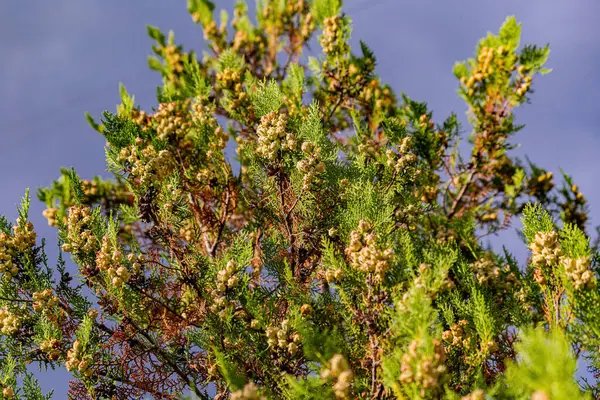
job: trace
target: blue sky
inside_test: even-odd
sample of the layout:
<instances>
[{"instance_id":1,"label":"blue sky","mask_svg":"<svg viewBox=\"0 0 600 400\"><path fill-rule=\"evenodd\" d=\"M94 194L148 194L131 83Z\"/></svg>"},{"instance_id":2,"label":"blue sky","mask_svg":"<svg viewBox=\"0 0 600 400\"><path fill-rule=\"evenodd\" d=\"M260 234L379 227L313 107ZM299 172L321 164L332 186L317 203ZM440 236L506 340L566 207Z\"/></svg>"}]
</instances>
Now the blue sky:
<instances>
[{"instance_id":1,"label":"blue sky","mask_svg":"<svg viewBox=\"0 0 600 400\"><path fill-rule=\"evenodd\" d=\"M154 104L155 87L161 80L145 66L151 43L145 32L146 23L175 31L176 40L187 48L202 49L202 32L192 22L185 9L185 2L101 0L1 0L0 5L0 175L2 186L0 212L13 220L16 216L15 207L27 186L33 190L48 184L58 176L60 166L74 166L83 178L104 173L103 139L85 123L84 111L98 117L105 108L113 112L118 101L118 82L122 81L144 107ZM464 120L465 106L456 94L457 83L451 72L454 62L472 56L477 40L490 31L496 31L507 16L514 14L523 24L522 42L551 46L549 65L554 72L534 82L533 102L517 112L518 122L528 125L516 138L523 146L516 151L558 175L560 167L572 175L590 201L592 224L600 223L595 207L600 204L600 191L597 176L600 160L596 154L600 147L600 77L600 47L595 42L600 36L600 3L596 0L515 0L493 1L469 0L454 1L346 0L345 8L354 20L353 46L363 39L374 51L378 59L377 73L398 92L404 91L412 98L428 102L438 121L454 111ZM62 371L39 373L43 388L56 388L56 399L66 398L67 375ZM51 246L55 245L55 232L49 229L41 216L42 205L34 201L31 215L40 235L48 238ZM512 229L496 239L519 254L525 254ZM233 1L217 1L219 7L230 9ZM55 260L56 253L52 247L50 257Z\"/></svg>"}]
</instances>

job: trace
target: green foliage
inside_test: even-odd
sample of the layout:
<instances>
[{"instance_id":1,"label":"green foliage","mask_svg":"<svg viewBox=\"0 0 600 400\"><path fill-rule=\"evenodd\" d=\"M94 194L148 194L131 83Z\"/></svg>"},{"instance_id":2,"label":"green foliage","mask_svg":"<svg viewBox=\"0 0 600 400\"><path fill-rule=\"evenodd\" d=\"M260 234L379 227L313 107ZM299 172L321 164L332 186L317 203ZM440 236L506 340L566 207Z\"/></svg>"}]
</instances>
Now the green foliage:
<instances>
[{"instance_id":1,"label":"green foliage","mask_svg":"<svg viewBox=\"0 0 600 400\"><path fill-rule=\"evenodd\" d=\"M31 400L49 400L53 397L54 389L44 395L40 386L37 380L33 376L33 374L26 374L23 380L23 394L26 399Z\"/></svg>"},{"instance_id":2,"label":"green foliage","mask_svg":"<svg viewBox=\"0 0 600 400\"><path fill-rule=\"evenodd\" d=\"M464 62L458 62L458 61L454 64L453 68L453 72L455 76L457 79L466 78L469 74L469 69L466 63Z\"/></svg>"},{"instance_id":3,"label":"green foliage","mask_svg":"<svg viewBox=\"0 0 600 400\"><path fill-rule=\"evenodd\" d=\"M514 50L519 47L520 42L521 30L521 24L517 22L516 18L513 16L508 16L500 28L498 36L502 44L509 46L510 49Z\"/></svg>"},{"instance_id":4,"label":"green foliage","mask_svg":"<svg viewBox=\"0 0 600 400\"><path fill-rule=\"evenodd\" d=\"M581 393L579 388L573 379L576 371L576 361L572 354L568 340L559 330L554 330L549 334L540 328L527 330L521 334L521 341L516 347L518 354L516 363L510 363L506 373L506 382L508 382L508 392L517 398L528 398L537 392L539 397L543 392L548 398L561 400L574 399L587 399L591 397Z\"/></svg>"},{"instance_id":5,"label":"green foliage","mask_svg":"<svg viewBox=\"0 0 600 400\"><path fill-rule=\"evenodd\" d=\"M86 112L85 116L88 123L94 130L100 133L102 133L103 127L103 125L98 124L91 115L87 112Z\"/></svg>"},{"instance_id":6,"label":"green foliage","mask_svg":"<svg viewBox=\"0 0 600 400\"><path fill-rule=\"evenodd\" d=\"M578 227L573 224L565 224L565 225L560 232L560 241L562 250L564 254L572 258L586 257L590 257L590 246L589 239Z\"/></svg>"},{"instance_id":7,"label":"green foliage","mask_svg":"<svg viewBox=\"0 0 600 400\"><path fill-rule=\"evenodd\" d=\"M236 370L235 365L228 359L226 355L215 349L213 349L216 358L217 364L221 373L227 384L231 386L233 390L238 390L243 388L245 381L244 377L238 374Z\"/></svg>"},{"instance_id":8,"label":"green foliage","mask_svg":"<svg viewBox=\"0 0 600 400\"><path fill-rule=\"evenodd\" d=\"M120 151L120 149L134 143L135 138L140 136L141 133L138 126L129 119L115 114L112 114L106 111L103 115L102 123L105 128L102 133L112 147Z\"/></svg>"},{"instance_id":9,"label":"green foliage","mask_svg":"<svg viewBox=\"0 0 600 400\"><path fill-rule=\"evenodd\" d=\"M303 140L311 142L322 147L325 152L324 154L327 158L328 153L332 151L333 147L327 137L324 129L323 129L321 120L319 116L319 105L316 103L309 105L307 118L301 123L298 129L298 136Z\"/></svg>"},{"instance_id":10,"label":"green foliage","mask_svg":"<svg viewBox=\"0 0 600 400\"><path fill-rule=\"evenodd\" d=\"M213 11L215 7L214 2L207 0L188 0L187 8L189 13L194 16L194 19L204 25L209 24L213 19Z\"/></svg>"},{"instance_id":11,"label":"green foliage","mask_svg":"<svg viewBox=\"0 0 600 400\"><path fill-rule=\"evenodd\" d=\"M279 110L283 102L281 90L279 84L273 80L267 81L259 82L257 89L251 93L251 100L256 112L257 117L261 117L271 112Z\"/></svg>"},{"instance_id":12,"label":"green foliage","mask_svg":"<svg viewBox=\"0 0 600 400\"><path fill-rule=\"evenodd\" d=\"M491 313L485 298L482 293L473 288L472 299L472 308L474 324L482 343L486 343L492 340L494 331L494 317Z\"/></svg>"},{"instance_id":13,"label":"green foliage","mask_svg":"<svg viewBox=\"0 0 600 400\"><path fill-rule=\"evenodd\" d=\"M325 19L339 14L341 10L342 4L341 0L313 0L311 6L311 11L315 18L316 22L320 25L322 25Z\"/></svg>"},{"instance_id":14,"label":"green foliage","mask_svg":"<svg viewBox=\"0 0 600 400\"><path fill-rule=\"evenodd\" d=\"M553 70L548 68L543 67L547 60L549 56L550 51L549 44L542 48L532 45L526 45L523 49L520 55L519 62L527 69L535 73L539 72L543 75L548 73Z\"/></svg>"},{"instance_id":15,"label":"green foliage","mask_svg":"<svg viewBox=\"0 0 600 400\"><path fill-rule=\"evenodd\" d=\"M245 62L243 58L238 55L235 51L231 50L225 50L220 56L218 60L219 70L221 73L227 69L231 69L237 72L241 72L245 66Z\"/></svg>"},{"instance_id":16,"label":"green foliage","mask_svg":"<svg viewBox=\"0 0 600 400\"><path fill-rule=\"evenodd\" d=\"M146 26L148 36L154 40L160 45L162 46L166 46L167 44L165 35L161 32L159 28L149 25Z\"/></svg>"},{"instance_id":17,"label":"green foliage","mask_svg":"<svg viewBox=\"0 0 600 400\"><path fill-rule=\"evenodd\" d=\"M155 71L163 73L165 70L162 64L159 59L154 56L148 56L147 60L149 68Z\"/></svg>"},{"instance_id":18,"label":"green foliage","mask_svg":"<svg viewBox=\"0 0 600 400\"><path fill-rule=\"evenodd\" d=\"M474 57L453 66L472 126L470 156L459 154L462 130L455 113L438 121L426 102L396 95L375 73L376 56L364 42L355 54L349 43L351 24L338 0L297 1L259 0L255 19L244 2L237 2L232 17L221 11L220 26L214 19L215 3L205 0L189 0L188 11L201 28L207 46L202 58L176 43L174 33L147 26L154 54L147 63L162 76L155 109L142 111L121 83L117 113L104 112L100 124L87 114L88 123L106 139L106 161L113 178L80 179L73 168L62 170L59 178L37 192L49 225L57 228L60 248L56 268L49 267L43 240L39 242L29 218L29 192L23 199L16 224L0 216L0 337L1 397L45 398L25 368L31 361L42 368L66 366L74 377L70 394L74 398L173 398L189 391L191 398L274 399L388 399L577 398L600 393L597 381L578 385L574 377L577 361L586 360L592 373L600 371L600 327L598 276L600 257L586 232L587 202L571 177L562 171L563 185L557 189L551 172L513 156L515 134L524 127L515 123L515 108L529 100L533 79L547 71L548 47L520 46L521 27L514 17L479 42ZM522 218L524 239L533 257L522 267L507 250L497 253L484 240L507 228L514 215ZM312 42L318 26L322 54L307 58L304 50ZM64 253L70 253L76 272L67 272ZM235 150L238 164L229 161Z\"/></svg>"},{"instance_id":19,"label":"green foliage","mask_svg":"<svg viewBox=\"0 0 600 400\"><path fill-rule=\"evenodd\" d=\"M74 168L72 166L67 172L69 181L69 185L73 192L73 199L76 204L81 204L83 199L84 195L80 180Z\"/></svg>"},{"instance_id":20,"label":"green foliage","mask_svg":"<svg viewBox=\"0 0 600 400\"><path fill-rule=\"evenodd\" d=\"M122 110L121 112L125 114L125 115L130 114L133 109L135 105L134 101L134 97L129 95L124 85L125 84L120 83L119 85L119 89L122 105Z\"/></svg>"},{"instance_id":21,"label":"green foliage","mask_svg":"<svg viewBox=\"0 0 600 400\"><path fill-rule=\"evenodd\" d=\"M301 96L304 91L305 85L304 79L305 81L304 69L299 64L293 63L288 67L287 76L284 82L288 91L293 94L298 94Z\"/></svg>"},{"instance_id":22,"label":"green foliage","mask_svg":"<svg viewBox=\"0 0 600 400\"><path fill-rule=\"evenodd\" d=\"M551 217L547 211L543 210L539 204L534 205L532 204L527 204L523 211L523 216L521 219L523 226L523 232L528 242L532 242L534 237L537 232L551 232L554 228L554 224Z\"/></svg>"},{"instance_id":23,"label":"green foliage","mask_svg":"<svg viewBox=\"0 0 600 400\"><path fill-rule=\"evenodd\" d=\"M190 90L190 96L193 97L206 98L210 94L211 88L209 84L203 75L201 71L200 65L196 59L189 60L185 60L184 69L187 73L186 77Z\"/></svg>"}]
</instances>

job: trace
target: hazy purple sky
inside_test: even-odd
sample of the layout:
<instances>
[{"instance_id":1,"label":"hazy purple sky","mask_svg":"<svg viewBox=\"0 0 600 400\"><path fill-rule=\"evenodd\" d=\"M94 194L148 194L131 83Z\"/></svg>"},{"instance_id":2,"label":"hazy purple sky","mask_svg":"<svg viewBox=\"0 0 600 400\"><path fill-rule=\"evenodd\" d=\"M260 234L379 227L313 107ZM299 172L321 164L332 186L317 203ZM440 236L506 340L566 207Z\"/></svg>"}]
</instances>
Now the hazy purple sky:
<instances>
[{"instance_id":1,"label":"hazy purple sky","mask_svg":"<svg viewBox=\"0 0 600 400\"><path fill-rule=\"evenodd\" d=\"M146 36L145 24L155 25L166 31L173 28L177 42L188 48L202 49L202 32L192 22L185 9L185 1L63 0L0 0L0 175L2 182L0 212L13 220L16 216L15 206L28 186L33 191L57 178L61 166L74 166L82 178L105 173L103 139L89 127L84 118L85 110L98 117L105 108L113 112L118 101L118 82L122 81L144 107L154 104L155 87L161 79L145 66L151 43ZM522 147L517 154L528 154L533 161L558 175L561 167L573 176L592 205L592 223L600 223L595 207L600 204L600 189L597 185L600 139L596 127L600 126L600 35L600 3L596 0L515 0L493 1L469 0L454 1L412 0L346 0L345 8L354 19L353 46L362 39L374 50L379 62L377 72L398 92L405 91L410 97L429 103L438 122L454 110L464 120L465 104L455 95L457 83L451 72L454 62L472 56L477 41L489 31L496 31L508 15L515 15L523 24L522 43L551 44L549 66L555 70L534 83L533 103L518 111L518 122L528 126L517 135ZM56 399L66 399L67 375L63 371L39 373L43 388L56 388ZM33 201L32 218L40 235L47 237L51 246L56 246L55 232L49 229L41 215L42 205ZM516 253L521 247L512 230L500 237ZM230 9L233 1L217 1L219 7ZM51 261L57 253L52 248Z\"/></svg>"}]
</instances>

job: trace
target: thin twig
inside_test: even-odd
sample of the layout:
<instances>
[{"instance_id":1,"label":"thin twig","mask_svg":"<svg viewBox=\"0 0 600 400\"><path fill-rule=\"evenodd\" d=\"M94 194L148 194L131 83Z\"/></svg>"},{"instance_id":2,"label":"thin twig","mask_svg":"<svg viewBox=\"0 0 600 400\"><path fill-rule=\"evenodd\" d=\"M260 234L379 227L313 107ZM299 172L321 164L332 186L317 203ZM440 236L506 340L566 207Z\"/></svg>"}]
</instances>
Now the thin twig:
<instances>
[{"instance_id":1,"label":"thin twig","mask_svg":"<svg viewBox=\"0 0 600 400\"><path fill-rule=\"evenodd\" d=\"M10 298L0 297L0 300L12 302L20 302L31 303L35 302L33 300L23 299Z\"/></svg>"},{"instance_id":2,"label":"thin twig","mask_svg":"<svg viewBox=\"0 0 600 400\"><path fill-rule=\"evenodd\" d=\"M227 220L228 212L231 196L229 185L226 194L225 203L223 211L223 214L221 218L220 224L214 243L210 246L209 251L209 255L214 258L216 249L221 237Z\"/></svg>"},{"instance_id":3,"label":"thin twig","mask_svg":"<svg viewBox=\"0 0 600 400\"><path fill-rule=\"evenodd\" d=\"M470 172L466 182L465 182L453 203L450 210L447 215L448 218L452 218L455 213L460 202L466 191L470 185L474 176L476 172L476 168L474 164L472 171Z\"/></svg>"}]
</instances>

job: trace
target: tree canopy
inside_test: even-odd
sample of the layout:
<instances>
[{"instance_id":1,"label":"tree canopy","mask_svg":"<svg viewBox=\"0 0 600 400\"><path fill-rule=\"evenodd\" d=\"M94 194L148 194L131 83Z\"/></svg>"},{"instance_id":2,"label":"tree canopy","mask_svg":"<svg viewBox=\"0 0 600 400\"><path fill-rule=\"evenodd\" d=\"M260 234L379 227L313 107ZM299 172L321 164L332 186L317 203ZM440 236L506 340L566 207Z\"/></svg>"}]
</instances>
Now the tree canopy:
<instances>
[{"instance_id":1,"label":"tree canopy","mask_svg":"<svg viewBox=\"0 0 600 400\"><path fill-rule=\"evenodd\" d=\"M564 173L559 187L553 174L513 156L516 133L524 127L515 123L514 110L530 100L534 80L547 72L548 46L520 45L520 24L509 16L496 34L490 33L477 44L473 57L454 66L459 96L466 102L472 134L465 139L456 114L437 120L426 104L396 93L376 75L376 57L365 42L357 50L350 47L351 21L339 0L258 0L254 18L243 1L237 2L231 20L224 10L217 21L215 4L207 0L188 0L188 12L203 31L207 50L200 56L176 43L174 34L148 25L153 53L147 64L163 77L154 109L144 112L121 84L118 110L87 119L106 140L106 165L115 177L81 179L74 169L63 169L58 180L36 192L49 225L57 228L61 252L54 268L28 217L30 193L23 198L16 224L0 218L0 398L47 399L26 367L33 362L43 368L65 367L72 373L69 396L74 399L192 398L249 400L266 399L569 399L598 397L598 383L575 378L578 361L584 361L594 377L599 370L600 326L597 247L586 233L588 206L578 186ZM496 253L481 240L509 227L516 217L523 221L522 241L532 254L523 266L507 251ZM78 276L70 276L63 257L69 257L78 268ZM468 138L471 153L461 154L458 144ZM320 55L307 57L306 48L321 47Z\"/></svg>"}]
</instances>

